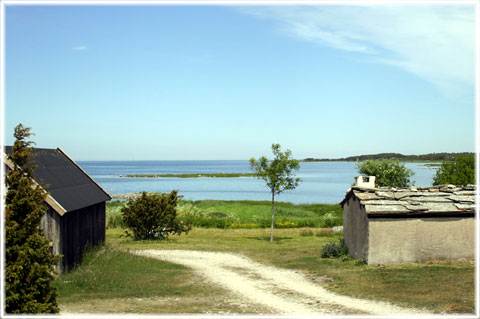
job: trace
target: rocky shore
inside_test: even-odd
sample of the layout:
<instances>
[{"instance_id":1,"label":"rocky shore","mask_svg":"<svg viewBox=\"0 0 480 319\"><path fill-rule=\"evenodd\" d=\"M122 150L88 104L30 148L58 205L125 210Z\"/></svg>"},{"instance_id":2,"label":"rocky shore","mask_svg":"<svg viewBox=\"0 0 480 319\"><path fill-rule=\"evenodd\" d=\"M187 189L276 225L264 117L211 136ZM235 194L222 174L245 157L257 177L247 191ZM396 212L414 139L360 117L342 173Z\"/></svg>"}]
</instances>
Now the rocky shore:
<instances>
[{"instance_id":1,"label":"rocky shore","mask_svg":"<svg viewBox=\"0 0 480 319\"><path fill-rule=\"evenodd\" d=\"M127 193L115 194L111 195L112 199L123 200L137 199L138 198L141 196L142 192L138 192L140 193ZM147 192L148 195L156 194L161 195L166 193L154 192ZM179 195L177 196L179 199L183 198L183 195Z\"/></svg>"}]
</instances>

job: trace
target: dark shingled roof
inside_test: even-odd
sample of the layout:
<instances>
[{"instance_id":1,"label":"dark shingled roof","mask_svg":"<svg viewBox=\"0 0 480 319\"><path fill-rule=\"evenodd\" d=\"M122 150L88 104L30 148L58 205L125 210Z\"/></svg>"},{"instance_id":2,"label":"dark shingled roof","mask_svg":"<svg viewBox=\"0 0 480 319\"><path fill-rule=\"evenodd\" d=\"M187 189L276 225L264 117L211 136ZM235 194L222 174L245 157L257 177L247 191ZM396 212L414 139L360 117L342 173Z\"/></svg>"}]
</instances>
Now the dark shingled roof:
<instances>
[{"instance_id":1,"label":"dark shingled roof","mask_svg":"<svg viewBox=\"0 0 480 319\"><path fill-rule=\"evenodd\" d=\"M343 206L353 195L365 209L366 214L370 217L395 217L395 215L407 216L412 215L434 215L438 216L443 215L470 215L475 214L476 208L475 203L476 185L463 186L445 185L425 187L395 188L390 188L386 187L378 188L367 188L355 186L348 190L345 199L339 204Z\"/></svg>"},{"instance_id":2,"label":"dark shingled roof","mask_svg":"<svg viewBox=\"0 0 480 319\"><path fill-rule=\"evenodd\" d=\"M112 198L72 160L60 149L53 149L35 148L33 152L37 155L33 157L34 163L37 166L34 171L34 177L36 182L43 186L47 184L48 186L47 190L50 194L67 212L79 209L102 202L110 200ZM5 153L10 154L12 151L12 146L5 146Z\"/></svg>"}]
</instances>

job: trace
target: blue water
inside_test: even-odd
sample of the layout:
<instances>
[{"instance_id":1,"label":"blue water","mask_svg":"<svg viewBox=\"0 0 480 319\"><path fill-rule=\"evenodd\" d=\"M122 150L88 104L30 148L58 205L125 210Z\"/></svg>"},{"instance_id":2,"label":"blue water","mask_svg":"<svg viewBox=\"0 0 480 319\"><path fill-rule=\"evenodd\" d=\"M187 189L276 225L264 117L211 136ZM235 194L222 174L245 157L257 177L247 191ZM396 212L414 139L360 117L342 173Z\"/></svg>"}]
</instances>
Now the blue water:
<instances>
[{"instance_id":1,"label":"blue water","mask_svg":"<svg viewBox=\"0 0 480 319\"><path fill-rule=\"evenodd\" d=\"M224 161L220 160L202 161L195 161L82 161L77 163L110 194L127 193L144 191L159 192L169 192L174 189L178 189L180 194L186 199L195 200L211 199L224 200L271 200L271 194L263 181L251 177L229 178L121 178L120 175L135 174L174 174L197 173L251 173L248 161ZM354 181L354 176L358 175L355 164L351 162L303 162L297 174L303 181L295 190L287 191L277 196L275 200L296 203L339 203L344 197L345 193ZM418 163L406 163L407 167L413 170L415 174L412 179L417 186L431 186L432 180L436 170Z\"/></svg>"}]
</instances>

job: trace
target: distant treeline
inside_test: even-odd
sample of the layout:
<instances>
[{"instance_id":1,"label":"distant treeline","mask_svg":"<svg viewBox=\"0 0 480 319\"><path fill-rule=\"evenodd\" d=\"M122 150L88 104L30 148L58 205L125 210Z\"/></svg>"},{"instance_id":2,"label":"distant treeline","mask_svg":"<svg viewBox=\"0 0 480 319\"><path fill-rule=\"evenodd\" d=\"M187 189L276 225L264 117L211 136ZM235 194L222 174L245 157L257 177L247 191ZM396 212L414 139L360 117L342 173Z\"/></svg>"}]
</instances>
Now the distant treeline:
<instances>
[{"instance_id":1,"label":"distant treeline","mask_svg":"<svg viewBox=\"0 0 480 319\"><path fill-rule=\"evenodd\" d=\"M418 155L405 155L398 153L383 153L367 155L352 156L343 158L331 159L324 159L306 158L301 161L308 162L338 161L343 161L352 162L368 160L391 159L400 161L405 162L432 162L449 161L453 161L458 155L467 154L475 154L470 152L464 152L460 153L433 153Z\"/></svg>"}]
</instances>

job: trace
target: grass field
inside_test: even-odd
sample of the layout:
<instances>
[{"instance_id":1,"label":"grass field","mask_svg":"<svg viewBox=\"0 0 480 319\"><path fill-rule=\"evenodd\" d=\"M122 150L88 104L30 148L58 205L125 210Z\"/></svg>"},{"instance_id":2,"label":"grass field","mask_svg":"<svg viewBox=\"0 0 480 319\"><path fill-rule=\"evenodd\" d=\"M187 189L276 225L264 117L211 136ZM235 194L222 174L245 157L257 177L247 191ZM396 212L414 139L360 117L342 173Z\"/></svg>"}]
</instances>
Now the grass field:
<instances>
[{"instance_id":1,"label":"grass field","mask_svg":"<svg viewBox=\"0 0 480 319\"><path fill-rule=\"evenodd\" d=\"M270 227L271 219L271 202L267 201L231 201L209 200L195 201L179 200L177 209L179 219L189 223L196 227L231 229L252 228L263 228ZM275 203L276 210L275 227L280 228L315 227L332 227L342 224L342 211L340 205L316 204L302 204L296 205L291 203L279 202ZM121 209L126 203L125 201L113 201L107 203L107 227L112 228L122 226Z\"/></svg>"},{"instance_id":2,"label":"grass field","mask_svg":"<svg viewBox=\"0 0 480 319\"><path fill-rule=\"evenodd\" d=\"M228 303L228 292L203 282L202 278L186 267L139 256L135 256L121 249L116 248L108 244L86 253L81 265L72 271L58 278L54 283L59 295L57 299L62 313L206 313L217 313L226 312L241 313L247 311L237 305Z\"/></svg>"},{"instance_id":3,"label":"grass field","mask_svg":"<svg viewBox=\"0 0 480 319\"><path fill-rule=\"evenodd\" d=\"M313 281L338 293L361 298L388 301L401 306L423 308L439 313L472 313L474 309L474 265L469 262L447 262L433 261L423 264L408 264L377 266L368 266L361 262L348 259L325 259L320 257L321 247L330 241L336 241L343 235L327 229L313 228L298 228L276 229L274 243L268 243L269 229L216 229L194 228L188 235L172 236L169 240L157 241L136 241L123 235L123 229L108 229L107 234L107 245L102 249L89 253L81 266L67 275L59 277L55 283L61 293L58 299L62 308L73 312L92 307L98 312L114 312L191 313L254 312L261 313L262 309L244 309L235 304L223 302L227 293L205 283L187 268L127 254L128 250L149 249L179 249L232 252L242 254L262 263L300 271Z\"/></svg>"}]
</instances>

